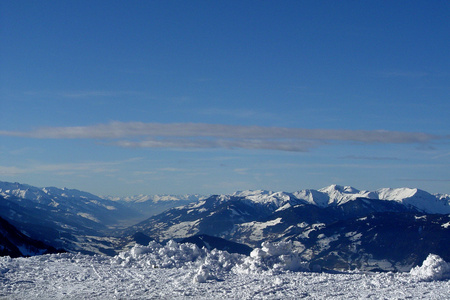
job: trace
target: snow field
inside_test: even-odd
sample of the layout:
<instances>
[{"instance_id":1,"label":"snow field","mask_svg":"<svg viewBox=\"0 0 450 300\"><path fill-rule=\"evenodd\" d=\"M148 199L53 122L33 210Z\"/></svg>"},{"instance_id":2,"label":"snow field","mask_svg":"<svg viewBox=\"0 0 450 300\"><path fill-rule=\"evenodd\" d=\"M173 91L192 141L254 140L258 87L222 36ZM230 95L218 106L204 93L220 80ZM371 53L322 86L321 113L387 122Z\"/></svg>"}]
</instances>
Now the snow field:
<instances>
[{"instance_id":1,"label":"snow field","mask_svg":"<svg viewBox=\"0 0 450 300\"><path fill-rule=\"evenodd\" d=\"M11 299L183 299L191 298L202 299L350 299L372 298L397 299L413 298L418 299L450 299L450 265L437 256L431 254L421 266L412 269L410 273L369 273L353 272L337 274L308 272L308 265L299 260L290 243L263 243L261 248L255 249L250 256L229 253L224 251L201 249L193 244L179 244L171 240L165 246L152 241L148 246L137 246L114 257L81 255L68 253L12 259L8 257L0 257L0 298Z\"/></svg>"}]
</instances>

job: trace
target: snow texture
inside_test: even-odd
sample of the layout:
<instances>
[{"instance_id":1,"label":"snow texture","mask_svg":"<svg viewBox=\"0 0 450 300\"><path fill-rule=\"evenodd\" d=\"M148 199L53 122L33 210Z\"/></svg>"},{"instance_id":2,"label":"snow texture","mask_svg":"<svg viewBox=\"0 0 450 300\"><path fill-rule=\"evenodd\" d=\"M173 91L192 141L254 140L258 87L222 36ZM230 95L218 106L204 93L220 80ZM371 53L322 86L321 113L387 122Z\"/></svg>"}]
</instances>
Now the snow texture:
<instances>
[{"instance_id":1,"label":"snow texture","mask_svg":"<svg viewBox=\"0 0 450 300\"><path fill-rule=\"evenodd\" d=\"M289 243L263 243L261 248L255 249L250 256L229 253L224 251L201 249L192 243L179 244L170 240L165 246L152 241L148 246L137 246L114 257L98 256L65 253L12 259L8 257L0 257L0 298L13 299L182 299L190 298L201 299L348 299L372 298L383 299L445 299L450 293L450 281L447 276L449 265L436 255L430 255L424 262L422 266L414 268L410 273L371 273L353 272L333 274L307 271L309 266L300 260Z\"/></svg>"}]
</instances>

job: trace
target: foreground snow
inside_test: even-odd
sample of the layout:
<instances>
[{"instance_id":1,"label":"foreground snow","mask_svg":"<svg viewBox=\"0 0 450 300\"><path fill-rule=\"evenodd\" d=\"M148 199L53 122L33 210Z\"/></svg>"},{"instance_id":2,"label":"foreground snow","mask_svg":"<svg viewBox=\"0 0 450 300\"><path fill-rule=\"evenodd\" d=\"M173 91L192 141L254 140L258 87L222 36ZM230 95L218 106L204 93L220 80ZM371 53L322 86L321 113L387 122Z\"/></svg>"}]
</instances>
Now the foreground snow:
<instances>
[{"instance_id":1,"label":"foreground snow","mask_svg":"<svg viewBox=\"0 0 450 300\"><path fill-rule=\"evenodd\" d=\"M164 246L154 242L146 246L136 246L130 250L114 257L92 256L77 254L56 254L13 259L6 257L0 257L0 298L15 299L86 299L90 298L103 299L166 299L170 298L223 299L296 299L300 298L323 299L375 298L396 299L412 298L417 299L444 299L450 295L450 265L435 255L430 255L421 266L416 267L409 273L368 273L352 272L335 274L309 271L310 266L300 260L289 243L270 244L265 242L262 247L254 250L250 257L221 251L201 249L192 244L178 244L172 241Z\"/></svg>"}]
</instances>

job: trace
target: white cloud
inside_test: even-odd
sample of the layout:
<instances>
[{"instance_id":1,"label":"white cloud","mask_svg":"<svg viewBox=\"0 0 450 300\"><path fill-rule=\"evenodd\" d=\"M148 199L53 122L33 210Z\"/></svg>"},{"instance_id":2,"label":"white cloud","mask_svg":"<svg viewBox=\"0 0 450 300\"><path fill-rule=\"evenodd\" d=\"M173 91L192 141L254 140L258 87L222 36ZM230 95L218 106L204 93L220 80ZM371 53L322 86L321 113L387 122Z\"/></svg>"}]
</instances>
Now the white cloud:
<instances>
[{"instance_id":1,"label":"white cloud","mask_svg":"<svg viewBox=\"0 0 450 300\"><path fill-rule=\"evenodd\" d=\"M77 139L116 140L107 144L125 147L170 148L228 148L265 149L301 152L331 142L353 142L366 144L421 143L442 139L448 139L450 136L441 136L418 132L409 132L378 130L350 130L328 129L316 129L231 125L196 123L172 123L112 122L90 126L66 127L45 127L26 132L14 131L0 131L0 135L30 138L51 139Z\"/></svg>"},{"instance_id":2,"label":"white cloud","mask_svg":"<svg viewBox=\"0 0 450 300\"><path fill-rule=\"evenodd\" d=\"M0 176L14 176L22 174L27 172L27 170L23 169L13 166L0 166Z\"/></svg>"},{"instance_id":3,"label":"white cloud","mask_svg":"<svg viewBox=\"0 0 450 300\"><path fill-rule=\"evenodd\" d=\"M128 141L124 140L115 142L113 144L118 146L130 148L181 148L185 149L200 148L209 149L214 148L237 149L239 148L244 149L257 149L276 150L300 152L304 152L320 144L319 142L298 140L300 141L288 141L286 140L282 141L258 139L203 139L194 137L190 139L178 139L174 138L168 139L148 139L141 141Z\"/></svg>"}]
</instances>

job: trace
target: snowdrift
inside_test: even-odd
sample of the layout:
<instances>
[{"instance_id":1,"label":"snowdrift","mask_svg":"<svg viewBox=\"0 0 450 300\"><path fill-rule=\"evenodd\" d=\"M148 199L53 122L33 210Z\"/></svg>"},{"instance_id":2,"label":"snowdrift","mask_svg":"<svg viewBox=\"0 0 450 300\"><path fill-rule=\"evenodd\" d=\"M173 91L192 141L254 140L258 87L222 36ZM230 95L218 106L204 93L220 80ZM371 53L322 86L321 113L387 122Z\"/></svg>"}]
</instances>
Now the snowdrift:
<instances>
[{"instance_id":1,"label":"snowdrift","mask_svg":"<svg viewBox=\"0 0 450 300\"><path fill-rule=\"evenodd\" d=\"M226 272L232 272L237 274L264 273L276 274L286 271L309 271L309 264L301 260L298 253L293 250L292 242L282 242L274 243L264 242L261 248L257 248L252 251L250 256L213 249L211 251L205 248L200 248L194 244L188 243L179 244L171 239L165 246L153 241L147 246L135 245L131 250L123 252L111 259L113 263L128 267L133 266L137 266L140 268L168 268L197 269L197 271L193 276L193 282L205 282L210 279L218 279Z\"/></svg>"},{"instance_id":2,"label":"snowdrift","mask_svg":"<svg viewBox=\"0 0 450 300\"><path fill-rule=\"evenodd\" d=\"M23 258L0 257L0 298L11 299L192 299L296 299L300 298L315 299L352 299L371 298L396 299L442 299L443 295L450 295L449 265L438 256L432 254L419 266L407 273L377 272L309 272L309 266L298 258L290 243L265 243L248 256L203 248L187 243L181 244L171 241L164 245L152 242L147 246L137 246L114 257L68 253L43 255Z\"/></svg>"},{"instance_id":3,"label":"snowdrift","mask_svg":"<svg viewBox=\"0 0 450 300\"><path fill-rule=\"evenodd\" d=\"M122 252L111 259L113 263L126 267L153 268L197 269L193 277L193 282L205 282L211 279L217 280L227 272L231 272L235 274L259 274L274 275L289 271L311 271L308 262L303 261L293 247L292 242L263 242L260 248L255 249L247 256L214 249L210 251L204 247L200 248L194 244L188 243L178 243L172 240L164 245L151 241L148 246L136 245L128 251ZM435 281L450 279L450 263L445 262L442 258L434 254L430 254L422 264L410 270L409 274L417 281Z\"/></svg>"}]
</instances>

